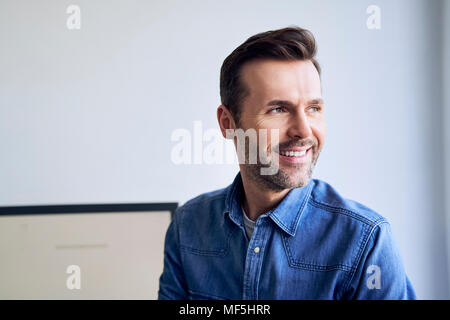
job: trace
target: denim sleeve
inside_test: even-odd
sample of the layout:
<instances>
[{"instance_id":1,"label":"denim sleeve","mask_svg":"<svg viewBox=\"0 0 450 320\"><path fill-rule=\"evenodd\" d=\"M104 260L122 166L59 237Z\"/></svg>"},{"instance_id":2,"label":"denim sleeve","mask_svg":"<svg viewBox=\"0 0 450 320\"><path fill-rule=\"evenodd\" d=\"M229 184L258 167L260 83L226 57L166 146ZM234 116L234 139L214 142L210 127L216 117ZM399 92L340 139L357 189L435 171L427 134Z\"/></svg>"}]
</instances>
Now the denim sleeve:
<instances>
[{"instance_id":1,"label":"denim sleeve","mask_svg":"<svg viewBox=\"0 0 450 320\"><path fill-rule=\"evenodd\" d=\"M348 286L345 297L349 299L409 300L417 299L415 292L405 272L400 253L389 223L385 221L374 227L374 228L363 250L361 258L357 268Z\"/></svg>"},{"instance_id":2,"label":"denim sleeve","mask_svg":"<svg viewBox=\"0 0 450 320\"><path fill-rule=\"evenodd\" d=\"M176 300L187 299L186 283L182 267L179 240L179 220L180 213L181 208L178 208L174 214L173 219L170 224L165 237L164 254L164 265L163 272L159 279L159 283L158 300Z\"/></svg>"}]
</instances>

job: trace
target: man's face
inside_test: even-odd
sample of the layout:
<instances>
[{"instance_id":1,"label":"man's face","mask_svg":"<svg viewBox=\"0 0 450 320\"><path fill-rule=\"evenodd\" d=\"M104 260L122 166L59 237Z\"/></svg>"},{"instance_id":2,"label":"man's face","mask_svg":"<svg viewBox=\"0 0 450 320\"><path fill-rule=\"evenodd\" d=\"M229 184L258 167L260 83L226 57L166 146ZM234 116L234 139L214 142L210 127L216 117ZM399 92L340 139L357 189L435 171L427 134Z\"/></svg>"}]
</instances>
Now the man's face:
<instances>
[{"instance_id":1,"label":"man's face","mask_svg":"<svg viewBox=\"0 0 450 320\"><path fill-rule=\"evenodd\" d=\"M257 60L246 63L241 69L242 81L249 93L242 102L242 110L239 125L244 130L252 128L259 132L259 129L267 129L267 155L272 162L274 157L278 157L279 169L275 175L261 175L260 168L268 166L260 164L258 156L258 163L241 165L248 177L272 190L280 190L301 187L307 184L311 177L313 168L316 163L323 144L326 132L320 78L316 69L310 60L297 61ZM271 129L279 129L279 137L278 152L272 150L277 146L271 145Z\"/></svg>"}]
</instances>

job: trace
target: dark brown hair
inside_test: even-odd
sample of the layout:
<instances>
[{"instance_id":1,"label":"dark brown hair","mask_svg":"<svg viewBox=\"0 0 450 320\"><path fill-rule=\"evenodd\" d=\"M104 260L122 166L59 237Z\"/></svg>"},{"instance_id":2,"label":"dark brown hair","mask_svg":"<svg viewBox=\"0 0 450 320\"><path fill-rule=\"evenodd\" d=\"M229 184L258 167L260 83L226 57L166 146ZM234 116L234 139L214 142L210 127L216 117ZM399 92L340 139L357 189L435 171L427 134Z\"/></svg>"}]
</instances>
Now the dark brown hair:
<instances>
[{"instance_id":1,"label":"dark brown hair","mask_svg":"<svg viewBox=\"0 0 450 320\"><path fill-rule=\"evenodd\" d=\"M241 115L241 102L249 92L241 82L240 72L243 64L251 60L262 59L291 60L311 60L320 75L321 71L319 63L314 58L317 50L314 36L310 31L297 27L288 27L286 28L264 32L255 35L249 38L242 44L238 47L225 59L221 68L220 81L220 89L221 103L229 109L237 125Z\"/></svg>"}]
</instances>

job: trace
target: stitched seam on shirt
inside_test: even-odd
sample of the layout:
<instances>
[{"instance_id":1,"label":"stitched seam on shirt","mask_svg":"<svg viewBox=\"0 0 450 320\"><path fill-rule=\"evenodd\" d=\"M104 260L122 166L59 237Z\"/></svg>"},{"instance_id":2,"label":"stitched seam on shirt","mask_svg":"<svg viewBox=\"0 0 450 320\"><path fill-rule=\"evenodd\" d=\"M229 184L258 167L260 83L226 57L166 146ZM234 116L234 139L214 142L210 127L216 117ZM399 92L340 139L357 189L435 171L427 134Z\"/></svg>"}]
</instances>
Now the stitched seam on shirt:
<instances>
[{"instance_id":1,"label":"stitched seam on shirt","mask_svg":"<svg viewBox=\"0 0 450 320\"><path fill-rule=\"evenodd\" d=\"M208 294L203 293L191 290L188 290L189 293L193 295L196 295L201 296L206 298L217 299L224 300L228 300L230 299L214 295Z\"/></svg>"},{"instance_id":2,"label":"stitched seam on shirt","mask_svg":"<svg viewBox=\"0 0 450 320\"><path fill-rule=\"evenodd\" d=\"M323 209L328 209L332 211L332 212L339 213L343 214L358 220L371 226L377 223L381 220L384 220L383 216L379 218L374 221L368 219L352 211L343 208L331 206L327 204L318 201L312 198L311 199L311 204L316 207Z\"/></svg>"},{"instance_id":3,"label":"stitched seam on shirt","mask_svg":"<svg viewBox=\"0 0 450 320\"><path fill-rule=\"evenodd\" d=\"M186 246L180 244L180 250L182 251L205 256L224 256L228 253L231 236L234 231L233 229L230 229L227 239L227 246L225 249L219 250L200 250L192 247ZM193 206L196 206L207 201L211 201L224 197L224 196L225 195L221 194L210 198L208 198L201 201L188 204L185 204L182 206L183 210L187 208L189 208Z\"/></svg>"},{"instance_id":4,"label":"stitched seam on shirt","mask_svg":"<svg viewBox=\"0 0 450 320\"><path fill-rule=\"evenodd\" d=\"M230 242L231 236L234 231L234 229L230 229L230 230L227 237L227 245L225 249L219 250L201 250L191 247L180 245L180 249L183 251L188 252L199 255L208 256L225 256L228 252L230 246Z\"/></svg>"},{"instance_id":5,"label":"stitched seam on shirt","mask_svg":"<svg viewBox=\"0 0 450 320\"><path fill-rule=\"evenodd\" d=\"M349 282L353 276L357 269L357 263L354 262L359 260L362 252L366 242L367 242L367 238L370 237L371 231L370 227L368 225L364 225L363 229L363 233L358 242L358 249L355 256L352 259L354 270L348 274L345 280L344 285L341 286L341 290L339 290L340 297L343 297L347 291L347 287Z\"/></svg>"},{"instance_id":6,"label":"stitched seam on shirt","mask_svg":"<svg viewBox=\"0 0 450 320\"><path fill-rule=\"evenodd\" d=\"M346 285L342 287L344 288L344 290L341 294L345 294L349 289L351 282L352 281L358 267L361 263L361 259L362 255L366 248L372 235L373 235L376 228L380 225L384 223L389 224L387 221L383 220L379 221L378 222L378 223L373 225L372 229L370 229L370 231L366 233L365 240L359 251L354 268L354 270L350 276L349 274L349 278Z\"/></svg>"},{"instance_id":7,"label":"stitched seam on shirt","mask_svg":"<svg viewBox=\"0 0 450 320\"><path fill-rule=\"evenodd\" d=\"M308 189L307 194L305 200L304 200L302 205L299 211L298 211L296 219L295 219L291 225L291 229L294 229L295 226L297 225L301 215L300 213L303 211L306 205L309 201L309 199L311 195L313 187L313 184L310 184L309 191ZM294 231L295 234L295 229Z\"/></svg>"},{"instance_id":8,"label":"stitched seam on shirt","mask_svg":"<svg viewBox=\"0 0 450 320\"><path fill-rule=\"evenodd\" d=\"M275 216L272 216L272 217L276 222L282 226L283 226L283 229L286 229L284 231L291 235L292 235L292 232L289 227L288 227L280 220Z\"/></svg>"},{"instance_id":9,"label":"stitched seam on shirt","mask_svg":"<svg viewBox=\"0 0 450 320\"><path fill-rule=\"evenodd\" d=\"M328 271L339 270L347 272L352 272L353 267L342 264L326 265L321 265L302 262L298 260L293 259L288 242L288 239L283 235L282 235L285 252L288 257L288 263L290 267L301 269L326 272Z\"/></svg>"},{"instance_id":10,"label":"stitched seam on shirt","mask_svg":"<svg viewBox=\"0 0 450 320\"><path fill-rule=\"evenodd\" d=\"M175 213L173 219L177 230L176 235L178 245L180 261L180 270L181 268L183 274L183 278L186 279L185 271L183 265L185 262L183 256L181 252L180 235L180 224L182 216L181 216L184 210L184 208L180 206L178 213L176 213L177 217L175 217ZM187 283L185 282L183 286L183 288L186 292L187 287Z\"/></svg>"},{"instance_id":11,"label":"stitched seam on shirt","mask_svg":"<svg viewBox=\"0 0 450 320\"><path fill-rule=\"evenodd\" d=\"M264 263L264 257L266 253L267 246L267 242L266 240L268 235L270 238L271 234L269 232L274 231L268 226L267 222L263 225L265 225L263 236L261 239L261 243L264 244L263 248L259 254L263 256L260 257L261 260L260 265L261 266L258 271L258 273L256 276L256 282L254 296L257 301L258 299L258 291L260 282L261 274Z\"/></svg>"},{"instance_id":12,"label":"stitched seam on shirt","mask_svg":"<svg viewBox=\"0 0 450 320\"><path fill-rule=\"evenodd\" d=\"M313 184L311 184L300 209L297 211L297 215L294 221L292 222L290 227L288 227L280 220L275 216L272 216L273 219L277 221L277 223L278 223L284 227L285 231L291 235L294 235L295 233L294 228L297 224L300 218L301 214L300 214L303 210L308 202L311 195L312 185Z\"/></svg>"}]
</instances>

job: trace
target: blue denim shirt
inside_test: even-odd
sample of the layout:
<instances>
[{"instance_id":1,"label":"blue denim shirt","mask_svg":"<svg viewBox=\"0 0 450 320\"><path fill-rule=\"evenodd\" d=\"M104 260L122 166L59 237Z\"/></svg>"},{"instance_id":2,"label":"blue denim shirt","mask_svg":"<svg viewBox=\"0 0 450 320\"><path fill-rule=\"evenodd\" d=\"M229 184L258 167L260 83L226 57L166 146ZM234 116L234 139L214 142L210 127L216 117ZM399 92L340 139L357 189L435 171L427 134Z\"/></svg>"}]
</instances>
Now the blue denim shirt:
<instances>
[{"instance_id":1,"label":"blue denim shirt","mask_svg":"<svg viewBox=\"0 0 450 320\"><path fill-rule=\"evenodd\" d=\"M239 172L230 187L203 194L187 202L176 211L166 234L164 254L164 269L160 278L159 299L354 299L415 299L416 295L405 272L399 251L388 222L374 211L354 201L343 198L328 183L314 178L304 187L292 189L276 208L262 215L257 219L252 238L248 239L245 231L240 203L243 193L241 176Z\"/></svg>"}]
</instances>

